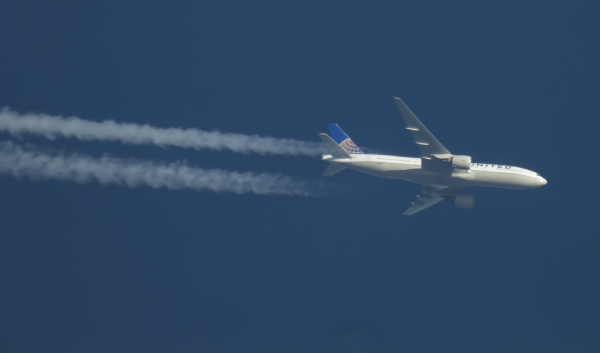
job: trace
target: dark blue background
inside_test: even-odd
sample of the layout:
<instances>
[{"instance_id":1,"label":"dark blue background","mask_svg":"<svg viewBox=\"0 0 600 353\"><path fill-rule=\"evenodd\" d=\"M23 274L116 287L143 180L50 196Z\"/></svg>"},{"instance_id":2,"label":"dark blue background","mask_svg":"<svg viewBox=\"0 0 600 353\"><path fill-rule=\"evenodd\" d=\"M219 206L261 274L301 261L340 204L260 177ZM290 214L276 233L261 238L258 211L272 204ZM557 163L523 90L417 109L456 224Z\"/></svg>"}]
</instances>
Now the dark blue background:
<instances>
[{"instance_id":1,"label":"dark blue background","mask_svg":"<svg viewBox=\"0 0 600 353\"><path fill-rule=\"evenodd\" d=\"M316 141L328 122L338 123L358 145L416 157L417 151L391 98L399 95L452 153L472 155L474 161L521 166L543 174L549 185L533 190L472 189L478 198L475 210L463 210L444 203L409 218L400 215L420 191L420 185L345 171L331 180L388 189L388 197L333 199L274 197L80 185L51 181L37 183L0 176L0 351L13 352L365 352L374 349L360 334L348 336L336 345L322 345L318 338L332 322L348 315L362 315L380 323L394 335L399 352L600 352L600 308L597 167L599 72L597 1L488 1L302 2L3 1L0 5L0 104L21 112L33 111L96 120L110 119L166 127L191 127ZM269 171L317 179L326 164L309 157L270 157L65 140L52 142L30 137L28 142L96 155L106 152L118 156L170 161L187 159L194 165L244 171Z\"/></svg>"}]
</instances>

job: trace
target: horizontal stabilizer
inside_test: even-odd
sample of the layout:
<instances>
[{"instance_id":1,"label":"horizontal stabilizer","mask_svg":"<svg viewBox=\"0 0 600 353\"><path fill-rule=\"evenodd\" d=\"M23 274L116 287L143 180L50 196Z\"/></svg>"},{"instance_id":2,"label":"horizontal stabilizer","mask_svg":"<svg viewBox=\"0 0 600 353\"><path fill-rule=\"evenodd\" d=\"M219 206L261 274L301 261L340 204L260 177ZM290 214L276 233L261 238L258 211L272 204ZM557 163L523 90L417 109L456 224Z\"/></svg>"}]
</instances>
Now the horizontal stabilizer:
<instances>
[{"instance_id":1,"label":"horizontal stabilizer","mask_svg":"<svg viewBox=\"0 0 600 353\"><path fill-rule=\"evenodd\" d=\"M320 132L319 136L323 142L327 151L335 158L351 158L350 154L334 141L329 135Z\"/></svg>"},{"instance_id":2,"label":"horizontal stabilizer","mask_svg":"<svg viewBox=\"0 0 600 353\"><path fill-rule=\"evenodd\" d=\"M329 177L334 175L347 168L345 166L338 164L331 163L323 173L322 175L326 177Z\"/></svg>"}]
</instances>

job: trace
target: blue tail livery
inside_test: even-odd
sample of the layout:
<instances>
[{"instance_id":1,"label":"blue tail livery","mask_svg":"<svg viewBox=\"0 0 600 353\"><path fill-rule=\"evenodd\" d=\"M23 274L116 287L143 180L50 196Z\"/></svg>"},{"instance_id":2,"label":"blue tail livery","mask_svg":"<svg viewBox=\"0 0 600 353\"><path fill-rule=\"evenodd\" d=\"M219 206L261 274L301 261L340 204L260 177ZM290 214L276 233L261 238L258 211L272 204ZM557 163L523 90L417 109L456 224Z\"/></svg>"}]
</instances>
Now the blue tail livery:
<instances>
[{"instance_id":1,"label":"blue tail livery","mask_svg":"<svg viewBox=\"0 0 600 353\"><path fill-rule=\"evenodd\" d=\"M350 154L363 154L362 150L349 138L349 136L345 134L337 124L332 124L328 124L331 137L337 144Z\"/></svg>"},{"instance_id":2,"label":"blue tail livery","mask_svg":"<svg viewBox=\"0 0 600 353\"><path fill-rule=\"evenodd\" d=\"M478 186L512 189L531 189L546 185L548 181L533 171L511 166L494 164L474 163L469 155L454 155L447 150L404 103L400 98L394 98L400 112L420 152L420 157L393 156L370 153L364 154L336 124L328 124L330 135L323 133L318 134L323 144L322 160L328 162L329 166L323 173L323 177L329 177L347 169L353 169L360 172L383 178L404 180L422 185L422 192L402 215L413 215L446 199L459 208L473 208L475 201L474 195L461 192L463 188Z\"/></svg>"}]
</instances>

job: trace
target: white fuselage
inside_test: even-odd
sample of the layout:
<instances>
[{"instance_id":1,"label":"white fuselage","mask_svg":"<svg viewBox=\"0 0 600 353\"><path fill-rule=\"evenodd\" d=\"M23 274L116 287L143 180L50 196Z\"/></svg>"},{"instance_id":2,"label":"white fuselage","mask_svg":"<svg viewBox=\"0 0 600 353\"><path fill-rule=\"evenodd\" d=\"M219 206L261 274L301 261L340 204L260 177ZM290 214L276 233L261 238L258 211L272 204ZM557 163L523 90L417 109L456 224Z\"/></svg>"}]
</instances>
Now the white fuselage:
<instances>
[{"instance_id":1,"label":"white fuselage","mask_svg":"<svg viewBox=\"0 0 600 353\"><path fill-rule=\"evenodd\" d=\"M481 186L512 189L527 189L539 187L547 184L546 180L536 173L519 167L495 164L477 163L471 163L470 170L466 170L454 168L452 172L443 173L421 169L422 159L419 158L371 154L354 154L349 158L334 158L328 155L322 158L331 163L339 164L352 169L380 177L387 178L401 179L416 183L449 187L463 188L473 186Z\"/></svg>"}]
</instances>

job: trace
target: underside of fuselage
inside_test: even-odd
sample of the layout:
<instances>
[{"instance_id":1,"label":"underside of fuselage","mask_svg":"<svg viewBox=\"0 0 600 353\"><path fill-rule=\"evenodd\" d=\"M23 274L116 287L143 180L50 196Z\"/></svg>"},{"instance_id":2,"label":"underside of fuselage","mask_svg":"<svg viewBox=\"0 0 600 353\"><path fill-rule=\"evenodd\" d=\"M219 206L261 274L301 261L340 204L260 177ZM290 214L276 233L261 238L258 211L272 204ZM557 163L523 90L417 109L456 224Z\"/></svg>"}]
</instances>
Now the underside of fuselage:
<instances>
[{"instance_id":1,"label":"underside of fuselage","mask_svg":"<svg viewBox=\"0 0 600 353\"><path fill-rule=\"evenodd\" d=\"M456 155L447 150L412 112L400 98L394 99L406 123L406 128L412 135L414 144L419 148L420 158L369 154L364 153L337 124L328 124L331 136L321 133L319 136L328 154L322 157L331 164L323 173L323 177L330 177L346 169L352 169L378 177L404 180L423 185L421 194L402 215L411 215L421 211L445 199L453 202L457 208L473 208L475 200L473 195L460 192L461 189L473 186L480 186L509 189L530 189L546 185L546 180L536 173L522 168L505 165L473 163L470 155Z\"/></svg>"},{"instance_id":2,"label":"underside of fuselage","mask_svg":"<svg viewBox=\"0 0 600 353\"><path fill-rule=\"evenodd\" d=\"M404 164L396 162L386 162L378 161L373 157L366 155L358 160L336 161L331 161L334 163L338 162L348 168L379 177L384 178L400 179L415 183L448 187L463 188L474 186L479 186L512 189L527 189L540 186L539 178L534 178L530 176L507 172L451 169L449 172L439 172L422 169L421 164L416 162L416 158L389 156L391 158L408 160L412 162Z\"/></svg>"}]
</instances>

